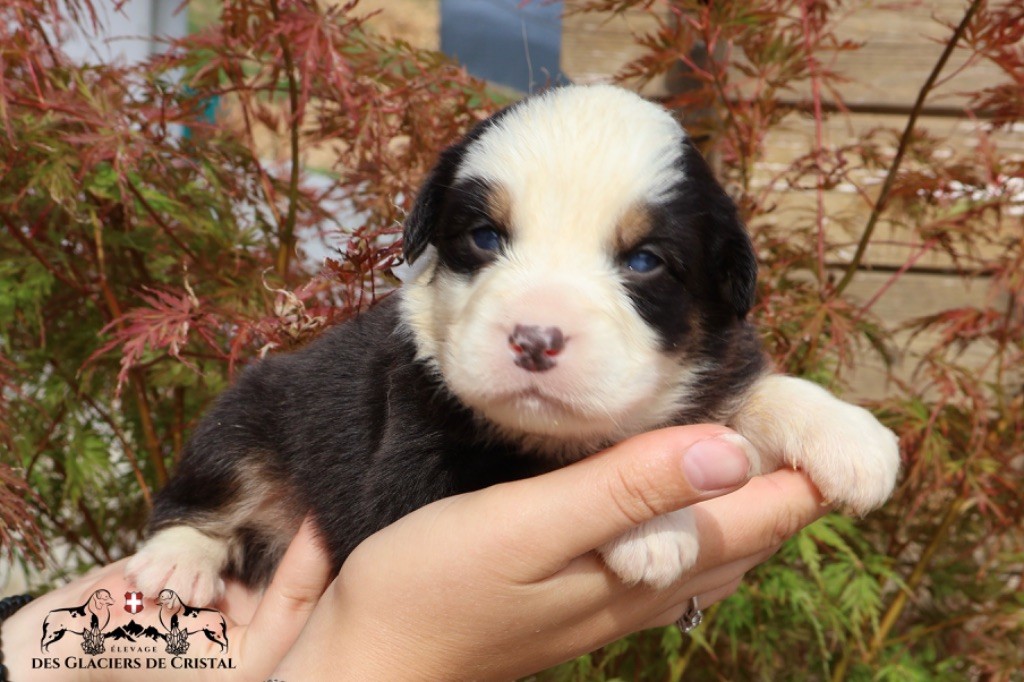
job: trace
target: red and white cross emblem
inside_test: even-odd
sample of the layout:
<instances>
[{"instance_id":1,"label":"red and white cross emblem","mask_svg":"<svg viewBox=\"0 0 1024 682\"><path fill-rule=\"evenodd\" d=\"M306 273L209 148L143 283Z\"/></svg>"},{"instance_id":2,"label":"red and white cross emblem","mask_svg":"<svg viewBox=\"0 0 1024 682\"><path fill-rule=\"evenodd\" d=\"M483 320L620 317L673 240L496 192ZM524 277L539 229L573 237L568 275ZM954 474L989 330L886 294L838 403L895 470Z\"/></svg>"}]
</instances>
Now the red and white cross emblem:
<instances>
[{"instance_id":1,"label":"red and white cross emblem","mask_svg":"<svg viewBox=\"0 0 1024 682\"><path fill-rule=\"evenodd\" d=\"M123 609L132 614L136 614L144 609L143 600L143 594L140 592L125 592L125 598L126 602Z\"/></svg>"}]
</instances>

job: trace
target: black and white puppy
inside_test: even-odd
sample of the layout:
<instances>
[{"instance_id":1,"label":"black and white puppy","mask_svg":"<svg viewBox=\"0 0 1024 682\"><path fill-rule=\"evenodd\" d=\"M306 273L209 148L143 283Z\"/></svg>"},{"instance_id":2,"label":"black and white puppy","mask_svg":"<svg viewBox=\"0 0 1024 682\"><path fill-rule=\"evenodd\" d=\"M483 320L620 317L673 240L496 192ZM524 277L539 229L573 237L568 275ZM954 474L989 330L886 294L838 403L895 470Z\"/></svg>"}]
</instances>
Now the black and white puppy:
<instances>
[{"instance_id":1,"label":"black and white puppy","mask_svg":"<svg viewBox=\"0 0 1024 682\"><path fill-rule=\"evenodd\" d=\"M443 155L429 176L405 225L405 255L418 272L402 289L354 321L337 326L297 352L272 356L252 366L216 402L191 439L176 475L156 500L149 540L128 565L127 574L144 593L173 589L189 604L207 604L222 590L224 574L257 586L267 582L304 515L311 510L337 569L359 541L408 513L439 498L550 470L641 432L672 424L719 422L738 430L755 472L791 465L806 470L828 500L862 514L884 503L894 487L900 460L895 436L865 410L840 401L812 383L772 373L747 315L755 296L755 252L734 206L676 120L666 110L620 88L564 87L517 103L484 121ZM684 510L645 523L600 550L608 566L624 580L665 587L693 565L699 548L691 512Z\"/></svg>"}]
</instances>

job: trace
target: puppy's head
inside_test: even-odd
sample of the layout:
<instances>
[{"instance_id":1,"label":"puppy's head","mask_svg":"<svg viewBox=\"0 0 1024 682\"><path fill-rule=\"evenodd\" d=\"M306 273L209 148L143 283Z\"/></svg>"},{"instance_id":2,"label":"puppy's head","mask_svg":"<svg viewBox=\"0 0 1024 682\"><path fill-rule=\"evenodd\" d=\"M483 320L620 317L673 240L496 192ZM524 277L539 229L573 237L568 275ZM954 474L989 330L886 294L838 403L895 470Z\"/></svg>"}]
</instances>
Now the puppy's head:
<instances>
[{"instance_id":1,"label":"puppy's head","mask_svg":"<svg viewBox=\"0 0 1024 682\"><path fill-rule=\"evenodd\" d=\"M607 86L565 87L519 102L478 125L464 140L445 151L424 185L404 228L407 260L430 259L403 293L403 316L413 333L421 356L435 365L449 388L465 403L506 435L562 442L591 443L617 439L663 424L701 397L691 390L700 374L712 370L727 330L742 321L752 304L756 275L755 256L735 208L681 128L666 110L623 90Z\"/></svg>"}]
</instances>

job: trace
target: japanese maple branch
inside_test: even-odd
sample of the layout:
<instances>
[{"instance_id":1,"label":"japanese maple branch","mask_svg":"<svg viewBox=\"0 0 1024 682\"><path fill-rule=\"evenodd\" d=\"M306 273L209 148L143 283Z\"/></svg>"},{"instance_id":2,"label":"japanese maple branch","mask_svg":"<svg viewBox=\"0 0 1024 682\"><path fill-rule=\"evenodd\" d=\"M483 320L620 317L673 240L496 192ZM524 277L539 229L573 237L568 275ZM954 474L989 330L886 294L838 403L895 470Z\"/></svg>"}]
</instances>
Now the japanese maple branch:
<instances>
[{"instance_id":1,"label":"japanese maple branch","mask_svg":"<svg viewBox=\"0 0 1024 682\"><path fill-rule=\"evenodd\" d=\"M45 516L61 532L62 540L66 540L81 549L93 559L97 565L102 565L110 563L113 559L108 555L103 555L86 543L79 533L70 527L61 519L53 513L43 504L39 500L35 500L29 504L32 504L41 516Z\"/></svg>"},{"instance_id":2,"label":"japanese maple branch","mask_svg":"<svg viewBox=\"0 0 1024 682\"><path fill-rule=\"evenodd\" d=\"M928 545L918 560L906 583L906 588L898 592L883 617L869 647L867 661L872 661L886 641L887 636L901 614L910 596L922 582L934 556L945 540L953 524L963 510L965 503L961 497L957 497L950 504L939 526L935 531Z\"/></svg>"},{"instance_id":3,"label":"japanese maple branch","mask_svg":"<svg viewBox=\"0 0 1024 682\"><path fill-rule=\"evenodd\" d=\"M287 77L289 101L291 114L290 127L290 144L291 164L288 195L288 207L286 216L280 232L276 267L279 278L286 281L291 256L294 249L300 170L300 119L298 86L293 56L283 35L279 41ZM275 20L280 22L280 12L277 0L271 0L270 4Z\"/></svg>"},{"instance_id":4,"label":"japanese maple branch","mask_svg":"<svg viewBox=\"0 0 1024 682\"><path fill-rule=\"evenodd\" d=\"M815 131L815 147L814 151L816 171L816 210L818 283L825 283L825 239L824 172L822 167L823 151L823 121L821 85L817 67L818 63L813 51L812 31L816 31L816 27L812 27L808 0L801 5L801 15L805 49L807 56L807 65L810 76L813 104Z\"/></svg>"},{"instance_id":5,"label":"japanese maple branch","mask_svg":"<svg viewBox=\"0 0 1024 682\"><path fill-rule=\"evenodd\" d=\"M884 180L879 196L874 205L858 244L856 251L835 289L835 295L840 294L848 287L861 263L882 213L886 207L898 172L909 146L916 122L922 112L925 101L952 53L984 0L973 0L960 23L955 30L920 91L912 108L904 130L900 139L896 154Z\"/></svg>"},{"instance_id":6,"label":"japanese maple branch","mask_svg":"<svg viewBox=\"0 0 1024 682\"><path fill-rule=\"evenodd\" d=\"M146 392L145 376L136 368L130 371L130 383L136 395L136 403L145 441L154 469L158 487L162 487L168 479L168 472L163 458L152 412ZM106 273L106 262L101 231L98 225L94 228L93 241L98 269L98 282L111 319L115 320L119 328L123 328L123 309L109 284Z\"/></svg>"}]
</instances>

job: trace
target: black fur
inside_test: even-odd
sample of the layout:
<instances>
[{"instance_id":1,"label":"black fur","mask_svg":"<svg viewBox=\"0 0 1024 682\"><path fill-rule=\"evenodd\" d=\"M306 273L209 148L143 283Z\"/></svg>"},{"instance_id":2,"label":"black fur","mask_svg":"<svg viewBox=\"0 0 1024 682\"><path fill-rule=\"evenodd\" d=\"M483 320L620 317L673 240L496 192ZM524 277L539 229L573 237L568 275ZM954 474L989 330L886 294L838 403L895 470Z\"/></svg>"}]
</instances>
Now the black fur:
<instances>
[{"instance_id":1,"label":"black fur","mask_svg":"<svg viewBox=\"0 0 1024 682\"><path fill-rule=\"evenodd\" d=\"M474 245L471 232L478 228L492 228L508 240L508 227L499 223L493 214L487 200L492 190L485 181L478 179L464 180L449 188L438 207L438 215L431 221L436 225L434 241L437 247L440 266L457 273L471 275L497 258L497 252L485 252Z\"/></svg>"},{"instance_id":2,"label":"black fur","mask_svg":"<svg viewBox=\"0 0 1024 682\"><path fill-rule=\"evenodd\" d=\"M417 508L444 497L536 474L553 467L552 462L522 454L513 444L496 442L477 429L471 415L443 388L428 368L414 359L414 343L398 329L397 297L392 296L355 320L331 329L301 351L269 357L250 368L216 401L191 440L176 475L158 497L151 524L154 530L184 522L203 529L203 521L225 515L243 493L239 474L258 468L260 478L281 492L279 513L292 518L296 527L308 508L312 510L337 569L354 547L366 537ZM230 573L252 585L268 580L280 558L266 532L250 525L242 527L243 565L232 565Z\"/></svg>"},{"instance_id":3,"label":"black fur","mask_svg":"<svg viewBox=\"0 0 1024 682\"><path fill-rule=\"evenodd\" d=\"M739 217L736 205L715 178L706 161L691 141L687 139L682 161L687 179L669 210L676 215L692 215L698 222L704 263L715 270L717 290L707 290L708 297L719 296L718 300L725 304L721 309L743 320L755 302L757 275L756 255L748 233Z\"/></svg>"},{"instance_id":4,"label":"black fur","mask_svg":"<svg viewBox=\"0 0 1024 682\"><path fill-rule=\"evenodd\" d=\"M443 151L427 177L421 190L405 222L404 229L403 254L408 263L413 263L436 238L443 207L452 192L456 173L467 148L484 133L525 100L521 100L505 107L473 127L462 140Z\"/></svg>"}]
</instances>

